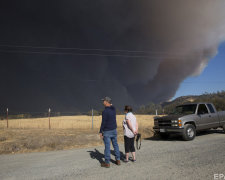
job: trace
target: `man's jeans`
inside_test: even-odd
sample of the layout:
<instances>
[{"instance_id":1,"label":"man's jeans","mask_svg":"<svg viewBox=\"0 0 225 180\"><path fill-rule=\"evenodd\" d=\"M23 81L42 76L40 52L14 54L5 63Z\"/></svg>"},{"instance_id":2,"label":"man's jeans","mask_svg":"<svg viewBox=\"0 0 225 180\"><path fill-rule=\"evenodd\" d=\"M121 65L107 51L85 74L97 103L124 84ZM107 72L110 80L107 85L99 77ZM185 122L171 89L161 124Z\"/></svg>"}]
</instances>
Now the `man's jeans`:
<instances>
[{"instance_id":1,"label":"man's jeans","mask_svg":"<svg viewBox=\"0 0 225 180\"><path fill-rule=\"evenodd\" d=\"M104 150L105 158L105 163L110 163L110 153L111 155L110 148L110 143L112 140L112 145L113 145L116 158L116 160L120 160L120 154L119 147L117 141L117 131L115 128L114 130L106 131L104 131L103 138L105 146L105 152Z\"/></svg>"}]
</instances>

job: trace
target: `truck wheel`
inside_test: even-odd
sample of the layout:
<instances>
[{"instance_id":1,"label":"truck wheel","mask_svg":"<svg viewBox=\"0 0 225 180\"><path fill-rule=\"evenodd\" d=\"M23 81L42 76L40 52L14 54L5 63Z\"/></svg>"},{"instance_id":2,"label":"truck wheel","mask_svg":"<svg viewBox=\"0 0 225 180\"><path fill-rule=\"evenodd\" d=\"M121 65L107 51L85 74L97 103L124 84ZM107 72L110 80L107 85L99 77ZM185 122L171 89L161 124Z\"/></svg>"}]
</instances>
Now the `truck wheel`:
<instances>
[{"instance_id":1,"label":"truck wheel","mask_svg":"<svg viewBox=\"0 0 225 180\"><path fill-rule=\"evenodd\" d=\"M184 127L184 131L182 135L184 140L187 141L193 140L194 139L196 135L196 131L195 127L191 124L186 124Z\"/></svg>"},{"instance_id":2,"label":"truck wheel","mask_svg":"<svg viewBox=\"0 0 225 180\"><path fill-rule=\"evenodd\" d=\"M167 133L159 133L160 138L163 139L168 139L169 138L169 134Z\"/></svg>"}]
</instances>

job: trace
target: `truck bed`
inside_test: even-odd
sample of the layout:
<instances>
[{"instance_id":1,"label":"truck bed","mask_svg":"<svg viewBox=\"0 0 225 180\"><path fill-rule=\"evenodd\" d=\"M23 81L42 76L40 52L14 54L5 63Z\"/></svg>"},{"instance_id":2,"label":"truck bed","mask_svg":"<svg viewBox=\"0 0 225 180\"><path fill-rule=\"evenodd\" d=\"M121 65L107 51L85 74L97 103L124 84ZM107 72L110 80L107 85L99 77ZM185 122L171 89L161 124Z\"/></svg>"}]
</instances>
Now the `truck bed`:
<instances>
[{"instance_id":1,"label":"truck bed","mask_svg":"<svg viewBox=\"0 0 225 180\"><path fill-rule=\"evenodd\" d=\"M225 123L225 111L218 111L217 113L219 118L220 124L220 125L224 125Z\"/></svg>"}]
</instances>

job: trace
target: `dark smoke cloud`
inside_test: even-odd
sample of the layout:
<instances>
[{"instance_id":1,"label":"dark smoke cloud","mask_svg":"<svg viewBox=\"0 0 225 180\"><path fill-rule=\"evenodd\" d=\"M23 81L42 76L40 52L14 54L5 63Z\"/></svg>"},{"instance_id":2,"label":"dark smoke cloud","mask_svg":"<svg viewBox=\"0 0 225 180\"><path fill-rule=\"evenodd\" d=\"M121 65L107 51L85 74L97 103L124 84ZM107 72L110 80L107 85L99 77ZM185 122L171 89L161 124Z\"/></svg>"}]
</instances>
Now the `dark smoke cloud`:
<instances>
[{"instance_id":1,"label":"dark smoke cloud","mask_svg":"<svg viewBox=\"0 0 225 180\"><path fill-rule=\"evenodd\" d=\"M187 77L199 75L207 65L209 60L217 53L217 47L225 38L225 2L221 0L212 1L208 0L183 0L119 1L60 1L56 0L50 4L45 1L19 1L12 4L8 1L0 4L0 44L33 46L74 47L88 49L129 50L131 51L109 51L62 49L37 49L26 47L0 47L0 58L1 92L0 96L2 105L9 106L14 109L26 111L42 110L50 106L60 111L86 110L92 107L97 108L101 107L100 98L107 95L112 97L116 106L121 108L125 103L137 106L151 102L160 102L168 100L173 97L181 82ZM78 56L71 53L117 55L121 56ZM27 53L37 51L43 53ZM60 55L54 53L70 53ZM19 53L14 51L24 51ZM52 52L48 54L42 52Z\"/></svg>"}]
</instances>

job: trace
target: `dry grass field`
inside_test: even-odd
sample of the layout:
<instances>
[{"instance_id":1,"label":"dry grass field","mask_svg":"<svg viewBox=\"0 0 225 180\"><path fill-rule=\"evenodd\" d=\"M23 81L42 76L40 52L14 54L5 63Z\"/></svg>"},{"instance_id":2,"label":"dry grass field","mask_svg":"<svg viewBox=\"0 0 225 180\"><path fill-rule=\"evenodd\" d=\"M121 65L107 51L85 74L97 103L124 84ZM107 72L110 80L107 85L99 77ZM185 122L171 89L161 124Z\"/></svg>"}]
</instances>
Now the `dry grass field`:
<instances>
[{"instance_id":1,"label":"dry grass field","mask_svg":"<svg viewBox=\"0 0 225 180\"><path fill-rule=\"evenodd\" d=\"M84 130L91 129L92 127L92 116L87 116L84 115L80 116L69 116L51 117L50 120L51 128L54 129L80 129ZM47 118L32 118L30 119L10 119L9 122L9 128L14 128L25 129L30 128L47 129L49 126L49 119ZM136 115L138 123L140 127L146 127L153 126L153 115ZM93 121L93 128L99 128L101 124L101 116L94 116ZM124 118L124 115L117 115L117 121L118 127L122 127L122 122ZM7 124L6 120L2 120L1 122L0 120L0 128L4 130L7 126Z\"/></svg>"},{"instance_id":2,"label":"dry grass field","mask_svg":"<svg viewBox=\"0 0 225 180\"><path fill-rule=\"evenodd\" d=\"M6 120L0 121L0 154L12 153L35 152L53 150L59 150L66 149L87 147L94 146L103 145L102 140L99 138L98 133L101 122L101 116L94 116L94 125L92 130L92 116L63 116L61 117L51 117L51 128L49 131L48 127L49 123L48 118L20 119L9 119L9 129L6 128ZM153 126L153 115L137 115L137 120L139 124L139 132L141 133L143 138L151 137L153 134L152 128ZM124 118L124 115L117 115L118 133L118 141L121 142L123 141L123 137L122 122Z\"/></svg>"}]
</instances>

